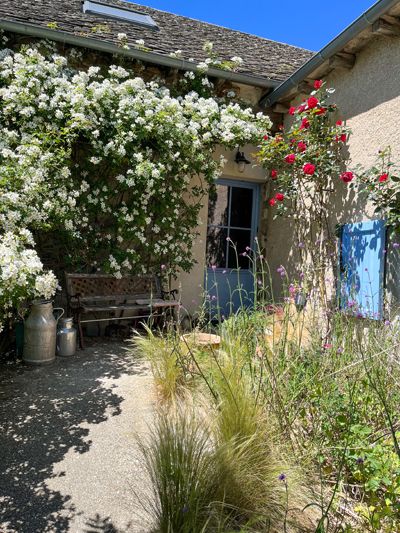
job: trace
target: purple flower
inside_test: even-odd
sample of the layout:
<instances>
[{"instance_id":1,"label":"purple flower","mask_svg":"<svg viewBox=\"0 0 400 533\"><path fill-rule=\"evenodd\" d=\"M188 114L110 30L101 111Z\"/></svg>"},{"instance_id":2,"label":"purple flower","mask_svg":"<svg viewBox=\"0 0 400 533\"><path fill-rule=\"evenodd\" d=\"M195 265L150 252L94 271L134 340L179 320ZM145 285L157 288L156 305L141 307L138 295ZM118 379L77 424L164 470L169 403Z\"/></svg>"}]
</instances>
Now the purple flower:
<instances>
[{"instance_id":1,"label":"purple flower","mask_svg":"<svg viewBox=\"0 0 400 533\"><path fill-rule=\"evenodd\" d=\"M303 242L300 242L298 245L299 248L304 248L304 246L305 246Z\"/></svg>"},{"instance_id":2,"label":"purple flower","mask_svg":"<svg viewBox=\"0 0 400 533\"><path fill-rule=\"evenodd\" d=\"M279 480L281 481L285 481L286 479L286 475L283 473L281 473L278 477Z\"/></svg>"},{"instance_id":3,"label":"purple flower","mask_svg":"<svg viewBox=\"0 0 400 533\"><path fill-rule=\"evenodd\" d=\"M362 457L358 457L356 461L358 465L363 465L364 463L364 459Z\"/></svg>"},{"instance_id":4,"label":"purple flower","mask_svg":"<svg viewBox=\"0 0 400 533\"><path fill-rule=\"evenodd\" d=\"M217 298L214 294L211 299L212 299L214 302Z\"/></svg>"},{"instance_id":5,"label":"purple flower","mask_svg":"<svg viewBox=\"0 0 400 533\"><path fill-rule=\"evenodd\" d=\"M246 250L247 252L251 250L252 249L248 246L247 245Z\"/></svg>"},{"instance_id":6,"label":"purple flower","mask_svg":"<svg viewBox=\"0 0 400 533\"><path fill-rule=\"evenodd\" d=\"M390 326L391 324L392 323L388 320L387 319L384 323L385 326Z\"/></svg>"},{"instance_id":7,"label":"purple flower","mask_svg":"<svg viewBox=\"0 0 400 533\"><path fill-rule=\"evenodd\" d=\"M400 243L394 242L393 244L393 248L397 249L400 248Z\"/></svg>"},{"instance_id":8,"label":"purple flower","mask_svg":"<svg viewBox=\"0 0 400 533\"><path fill-rule=\"evenodd\" d=\"M277 272L279 273L281 277L285 277L286 273L286 272L285 268L281 265L281 266L277 268Z\"/></svg>"}]
</instances>

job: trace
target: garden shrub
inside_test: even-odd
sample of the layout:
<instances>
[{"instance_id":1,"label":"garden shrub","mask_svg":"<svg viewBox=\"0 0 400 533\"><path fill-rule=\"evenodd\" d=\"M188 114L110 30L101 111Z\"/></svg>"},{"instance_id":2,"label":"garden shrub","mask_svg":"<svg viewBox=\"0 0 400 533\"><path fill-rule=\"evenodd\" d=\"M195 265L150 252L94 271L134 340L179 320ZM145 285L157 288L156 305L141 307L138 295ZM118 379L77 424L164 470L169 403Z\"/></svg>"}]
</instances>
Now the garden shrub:
<instances>
[{"instance_id":1,"label":"garden shrub","mask_svg":"<svg viewBox=\"0 0 400 533\"><path fill-rule=\"evenodd\" d=\"M217 144L228 148L257 141L270 126L270 119L238 104L221 102L211 97L205 98L188 89L179 96L172 96L169 89L156 82L146 82L121 66L90 67L86 70L73 70L66 57L55 54L44 55L35 47L24 47L19 52L3 54L0 64L0 126L2 133L0 144L0 240L8 232L25 229L42 234L52 231L63 244L65 262L71 268L89 271L101 269L119 277L126 273L158 272L163 264L164 271L173 274L180 268L188 272L193 264L192 244L197 235L198 217L203 198L221 172L224 161L212 157Z\"/></svg>"}]
</instances>

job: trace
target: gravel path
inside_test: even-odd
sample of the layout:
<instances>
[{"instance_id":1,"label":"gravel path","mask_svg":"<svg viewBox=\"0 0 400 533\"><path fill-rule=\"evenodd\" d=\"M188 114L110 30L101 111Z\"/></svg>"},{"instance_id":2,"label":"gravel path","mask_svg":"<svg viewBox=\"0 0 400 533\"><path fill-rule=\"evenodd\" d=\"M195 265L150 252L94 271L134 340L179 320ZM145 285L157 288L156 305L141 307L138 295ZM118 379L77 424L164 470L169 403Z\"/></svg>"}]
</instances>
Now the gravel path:
<instances>
[{"instance_id":1,"label":"gravel path","mask_svg":"<svg viewBox=\"0 0 400 533\"><path fill-rule=\"evenodd\" d=\"M124 343L108 341L92 345L72 358L64 359L58 358L52 366L31 368L19 363L0 366L0 533L30 533L57 532L100 533L151 532L150 520L143 506L150 494L149 485L136 440L145 437L152 419L154 403L152 381L148 367L142 363L135 362L126 351Z\"/></svg>"}]
</instances>

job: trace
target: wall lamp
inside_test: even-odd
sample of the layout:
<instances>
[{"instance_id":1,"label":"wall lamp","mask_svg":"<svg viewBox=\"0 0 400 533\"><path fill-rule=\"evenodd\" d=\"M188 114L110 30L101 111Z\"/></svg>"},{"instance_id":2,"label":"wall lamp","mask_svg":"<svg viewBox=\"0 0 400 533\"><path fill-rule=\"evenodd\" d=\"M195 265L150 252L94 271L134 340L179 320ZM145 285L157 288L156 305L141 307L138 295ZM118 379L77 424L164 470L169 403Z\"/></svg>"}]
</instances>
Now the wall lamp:
<instances>
[{"instance_id":1,"label":"wall lamp","mask_svg":"<svg viewBox=\"0 0 400 533\"><path fill-rule=\"evenodd\" d=\"M244 172L246 165L250 164L251 162L245 157L244 152L239 151L239 149L238 148L235 159L235 163L237 163L239 172L242 173Z\"/></svg>"}]
</instances>

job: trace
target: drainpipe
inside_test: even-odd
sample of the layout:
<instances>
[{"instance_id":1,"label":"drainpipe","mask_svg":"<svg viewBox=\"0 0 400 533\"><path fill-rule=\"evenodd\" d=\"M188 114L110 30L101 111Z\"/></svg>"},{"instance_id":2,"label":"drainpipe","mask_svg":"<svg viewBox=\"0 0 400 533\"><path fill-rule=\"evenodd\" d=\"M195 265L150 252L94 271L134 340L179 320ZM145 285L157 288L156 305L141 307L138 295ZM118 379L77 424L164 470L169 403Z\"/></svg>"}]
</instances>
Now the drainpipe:
<instances>
[{"instance_id":1,"label":"drainpipe","mask_svg":"<svg viewBox=\"0 0 400 533\"><path fill-rule=\"evenodd\" d=\"M375 22L391 8L400 2L398 0L380 0L366 11L327 45L314 55L314 56L269 94L262 97L259 103L260 107L270 107L282 97L291 89L298 86L299 83L309 76L312 72L337 53L342 52L344 48L350 40L369 27Z\"/></svg>"},{"instance_id":2,"label":"drainpipe","mask_svg":"<svg viewBox=\"0 0 400 533\"><path fill-rule=\"evenodd\" d=\"M139 60L145 62L176 69L190 71L197 71L197 64L183 59L175 58L154 52L150 52L134 48L126 49L120 47L109 41L90 38L72 34L64 31L56 30L35 25L17 22L4 19L0 21L0 28L6 31L64 43L74 46L87 48L107 53L121 55ZM236 83L269 89L275 88L279 85L279 81L257 76L214 68L209 68L207 72L208 76L231 81Z\"/></svg>"}]
</instances>

